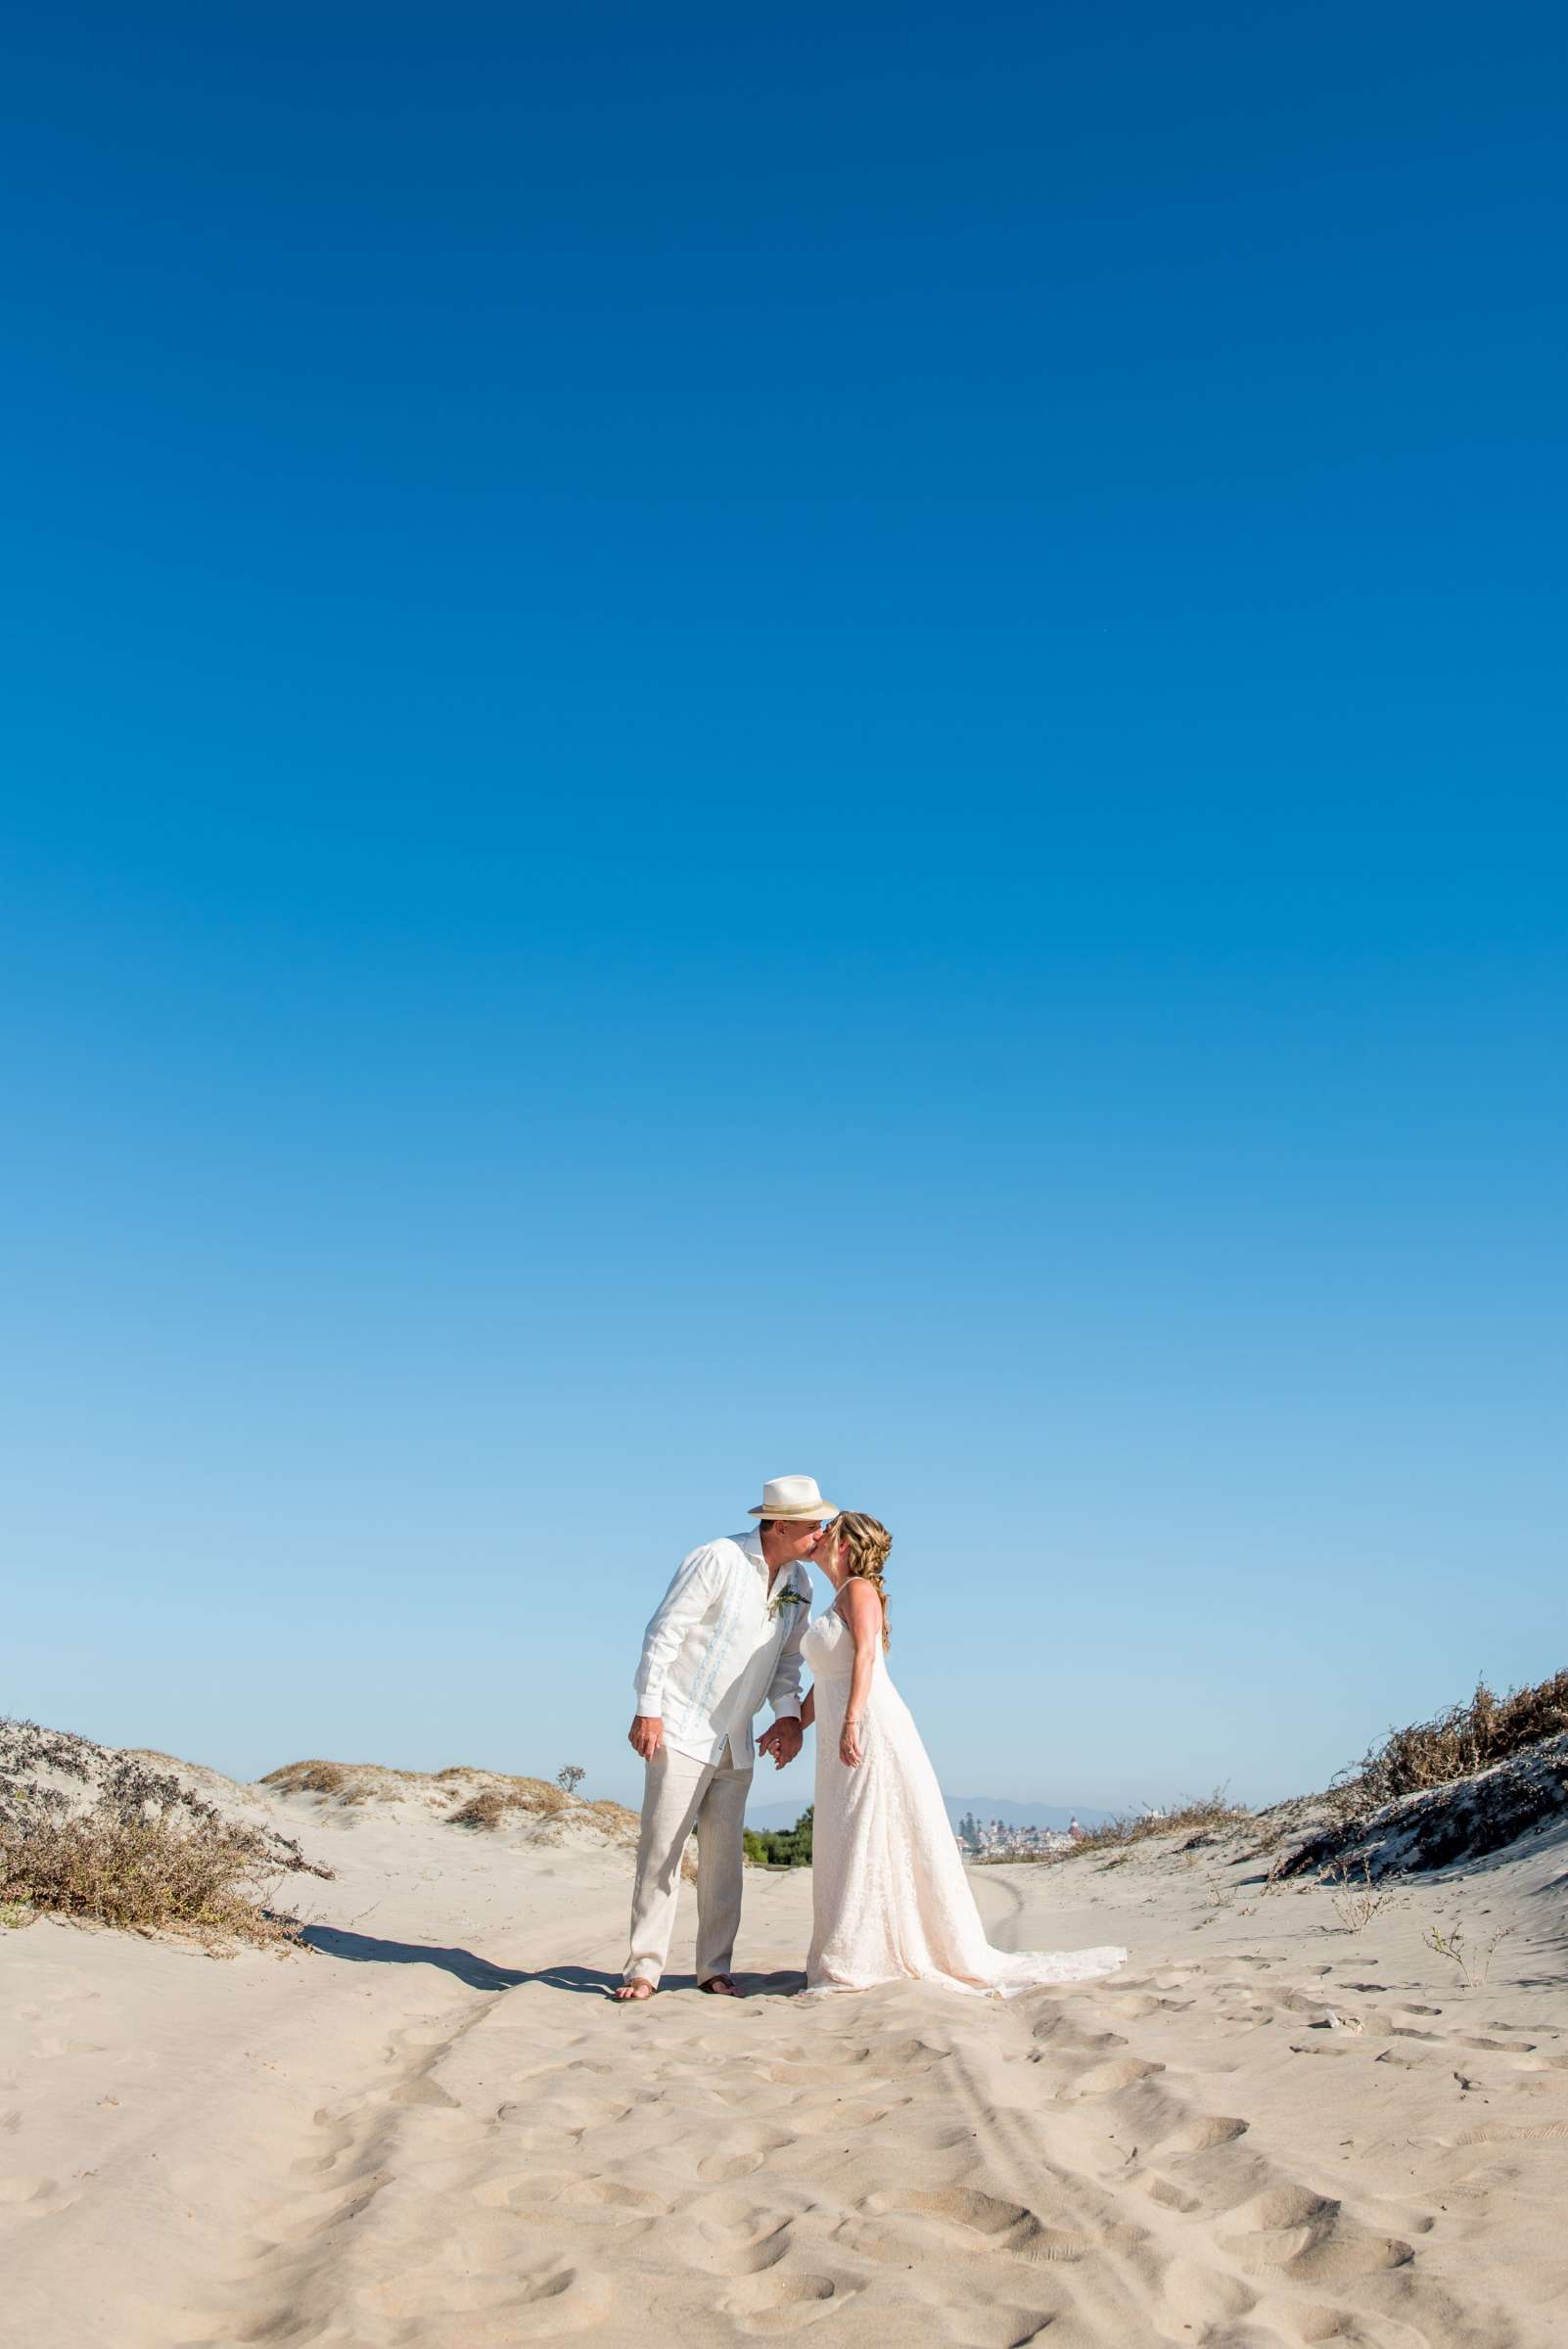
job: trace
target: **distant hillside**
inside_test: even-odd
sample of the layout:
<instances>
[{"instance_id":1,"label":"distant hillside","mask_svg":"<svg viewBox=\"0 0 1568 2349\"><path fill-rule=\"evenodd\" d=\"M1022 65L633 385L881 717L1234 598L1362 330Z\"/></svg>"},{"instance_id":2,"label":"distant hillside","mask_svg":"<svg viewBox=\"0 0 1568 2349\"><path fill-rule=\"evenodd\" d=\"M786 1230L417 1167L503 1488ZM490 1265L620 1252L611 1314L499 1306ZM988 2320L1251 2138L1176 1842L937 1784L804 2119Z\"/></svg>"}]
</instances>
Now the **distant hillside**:
<instances>
[{"instance_id":1,"label":"distant hillside","mask_svg":"<svg viewBox=\"0 0 1568 2349\"><path fill-rule=\"evenodd\" d=\"M1076 1808L982 1795L943 1793L949 1819L954 1826L969 1812L984 1823L995 1818L1007 1826L1038 1825L1065 1829L1075 1815L1085 1828L1100 1823L1110 1815L1089 1805ZM811 1781L803 1777L797 1800L750 1802L746 1813L748 1826L761 1830L792 1826L811 1798ZM760 1788L765 1784L760 1774L753 1784Z\"/></svg>"}]
</instances>

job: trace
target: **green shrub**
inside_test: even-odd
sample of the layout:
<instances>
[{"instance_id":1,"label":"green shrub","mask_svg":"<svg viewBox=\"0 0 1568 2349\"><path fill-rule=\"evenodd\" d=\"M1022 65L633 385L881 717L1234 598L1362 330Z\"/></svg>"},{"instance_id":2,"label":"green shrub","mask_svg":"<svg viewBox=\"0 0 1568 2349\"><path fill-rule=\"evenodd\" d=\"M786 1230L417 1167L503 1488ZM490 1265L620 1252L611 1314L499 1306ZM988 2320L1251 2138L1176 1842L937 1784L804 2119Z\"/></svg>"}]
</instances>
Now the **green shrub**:
<instances>
[{"instance_id":1,"label":"green shrub","mask_svg":"<svg viewBox=\"0 0 1568 2349\"><path fill-rule=\"evenodd\" d=\"M745 1857L756 1865L786 1867L810 1865L812 1857L812 1826L814 1806L807 1808L792 1828L775 1830L745 1829L744 1834Z\"/></svg>"}]
</instances>

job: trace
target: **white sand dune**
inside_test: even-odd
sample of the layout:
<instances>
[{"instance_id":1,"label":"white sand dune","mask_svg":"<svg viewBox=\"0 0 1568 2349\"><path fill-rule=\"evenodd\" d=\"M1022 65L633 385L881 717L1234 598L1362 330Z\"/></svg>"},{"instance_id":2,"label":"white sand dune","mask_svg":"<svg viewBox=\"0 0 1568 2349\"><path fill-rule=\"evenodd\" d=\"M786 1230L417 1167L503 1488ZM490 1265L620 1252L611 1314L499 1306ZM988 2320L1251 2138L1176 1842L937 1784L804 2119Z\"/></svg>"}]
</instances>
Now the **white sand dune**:
<instances>
[{"instance_id":1,"label":"white sand dune","mask_svg":"<svg viewBox=\"0 0 1568 2349\"><path fill-rule=\"evenodd\" d=\"M247 1952L220 1963L183 1948L41 1922L0 1938L0 2329L27 2349L259 2343L345 2349L476 2349L576 2334L608 2349L822 2330L823 2343L965 2343L999 2349L1040 2338L1054 2349L1545 2349L1568 2335L1568 1988L1563 1934L1568 1837L1538 1835L1456 1874L1400 1888L1362 1930L1347 1933L1319 1885L1267 1890L1234 1849L1146 1844L1132 1859L976 1873L992 1938L1012 1947L1125 1941L1132 1962L1111 1983L980 2003L919 1985L799 2006L785 1997L806 1941L810 1883L804 1874L751 1877L741 1959L765 1993L737 2006L673 1988L645 2006L617 2007L603 1994L623 1956L630 1856L616 1844L464 1833L416 1797L353 1804L250 1789L247 1799L341 1872L332 1884L293 1880L321 1928L315 1956ZM1504 1928L1486 1986L1468 1988L1422 1934L1458 1918L1476 1949Z\"/></svg>"}]
</instances>

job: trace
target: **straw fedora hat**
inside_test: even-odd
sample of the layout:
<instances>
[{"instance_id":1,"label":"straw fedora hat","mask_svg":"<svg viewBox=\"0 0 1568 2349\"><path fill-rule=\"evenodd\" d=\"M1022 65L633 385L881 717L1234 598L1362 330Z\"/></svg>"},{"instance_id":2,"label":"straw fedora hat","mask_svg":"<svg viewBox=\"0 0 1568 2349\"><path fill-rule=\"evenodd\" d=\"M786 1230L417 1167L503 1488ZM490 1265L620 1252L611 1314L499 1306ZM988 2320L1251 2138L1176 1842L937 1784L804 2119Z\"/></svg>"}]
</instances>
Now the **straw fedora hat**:
<instances>
[{"instance_id":1,"label":"straw fedora hat","mask_svg":"<svg viewBox=\"0 0 1568 2349\"><path fill-rule=\"evenodd\" d=\"M820 1495L815 1479L801 1474L764 1481L762 1501L748 1512L755 1517L783 1520L831 1519L840 1513L837 1505L825 1501Z\"/></svg>"}]
</instances>

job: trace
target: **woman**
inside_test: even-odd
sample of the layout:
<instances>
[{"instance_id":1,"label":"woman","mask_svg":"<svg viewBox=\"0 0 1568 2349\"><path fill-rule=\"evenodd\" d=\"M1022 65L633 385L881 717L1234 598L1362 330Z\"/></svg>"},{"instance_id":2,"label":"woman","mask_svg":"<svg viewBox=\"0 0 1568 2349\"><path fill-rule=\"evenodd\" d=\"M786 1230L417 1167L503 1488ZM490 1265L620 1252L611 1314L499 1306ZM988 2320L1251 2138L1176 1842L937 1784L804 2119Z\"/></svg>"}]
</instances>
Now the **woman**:
<instances>
[{"instance_id":1,"label":"woman","mask_svg":"<svg viewBox=\"0 0 1568 2349\"><path fill-rule=\"evenodd\" d=\"M1126 1963L1127 1951L1112 1946L1074 1953L1005 1953L989 1945L955 1845L935 1774L908 1711L888 1675L885 1658L889 1637L884 1570L893 1539L878 1520L848 1511L835 1520L812 1558L835 1588L835 1603L807 1627L801 1648L815 1682L803 1710L803 1724L818 1721L812 1859L813 1923L806 1995L857 1990L894 1979L932 1979L966 1992L1013 1994L1033 1987L1096 1979Z\"/></svg>"}]
</instances>

